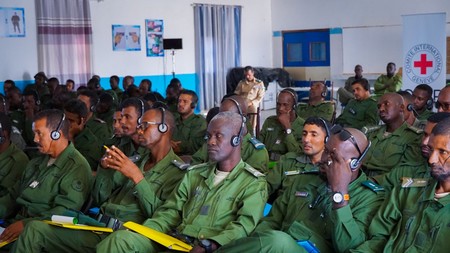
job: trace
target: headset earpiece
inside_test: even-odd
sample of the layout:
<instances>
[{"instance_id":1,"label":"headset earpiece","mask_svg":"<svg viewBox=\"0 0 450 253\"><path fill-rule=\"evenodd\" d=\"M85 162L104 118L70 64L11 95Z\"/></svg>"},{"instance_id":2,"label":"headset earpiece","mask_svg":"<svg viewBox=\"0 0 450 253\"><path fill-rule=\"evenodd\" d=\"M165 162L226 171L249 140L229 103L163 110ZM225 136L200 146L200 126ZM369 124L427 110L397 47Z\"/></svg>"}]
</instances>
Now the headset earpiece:
<instances>
[{"instance_id":1,"label":"headset earpiece","mask_svg":"<svg viewBox=\"0 0 450 253\"><path fill-rule=\"evenodd\" d=\"M351 158L351 161L349 162L349 166L352 171L357 170L360 165L362 161L366 155L371 145L371 142L369 141L367 146L362 153L359 158Z\"/></svg>"},{"instance_id":2,"label":"headset earpiece","mask_svg":"<svg viewBox=\"0 0 450 253\"><path fill-rule=\"evenodd\" d=\"M324 128L325 128L325 132L326 136L325 136L324 141L325 145L327 143L329 139L331 134L330 135L330 130L327 123L326 122L323 118L319 117L318 118L321 122L322 123Z\"/></svg>"},{"instance_id":3,"label":"headset earpiece","mask_svg":"<svg viewBox=\"0 0 450 253\"><path fill-rule=\"evenodd\" d=\"M432 110L434 105L434 102L432 98L429 98L426 103L426 107L428 110Z\"/></svg>"},{"instance_id":4,"label":"headset earpiece","mask_svg":"<svg viewBox=\"0 0 450 253\"><path fill-rule=\"evenodd\" d=\"M60 139L61 135L59 131L60 131L62 126L65 119L65 115L63 112L62 115L60 122L58 124L57 128L51 132L50 136L52 140L56 141L56 140Z\"/></svg>"},{"instance_id":5,"label":"headset earpiece","mask_svg":"<svg viewBox=\"0 0 450 253\"><path fill-rule=\"evenodd\" d=\"M158 131L161 133L166 133L168 131L168 127L166 123L165 122L165 109L161 107L158 108L161 110L161 122L158 126Z\"/></svg>"},{"instance_id":6,"label":"headset earpiece","mask_svg":"<svg viewBox=\"0 0 450 253\"><path fill-rule=\"evenodd\" d=\"M35 95L34 98L35 96L35 105L40 106L41 104L39 93L35 90L33 90L33 91Z\"/></svg>"},{"instance_id":7,"label":"headset earpiece","mask_svg":"<svg viewBox=\"0 0 450 253\"><path fill-rule=\"evenodd\" d=\"M246 119L243 114L238 101L230 97L229 97L225 99L227 99L233 102L236 106L240 115L242 120L242 124L239 131L238 135L236 135L232 136L231 140L231 144L233 147L237 147L240 144L243 132L245 127Z\"/></svg>"},{"instance_id":8,"label":"headset earpiece","mask_svg":"<svg viewBox=\"0 0 450 253\"><path fill-rule=\"evenodd\" d=\"M96 103L91 105L89 109L90 109L91 112L95 112L96 110L96 108L100 102L100 100L98 97Z\"/></svg>"},{"instance_id":9,"label":"headset earpiece","mask_svg":"<svg viewBox=\"0 0 450 253\"><path fill-rule=\"evenodd\" d=\"M142 118L145 111L144 102L142 100L138 98L139 102L140 100L141 106L140 115L137 120L137 123L139 126L142 122Z\"/></svg>"},{"instance_id":10,"label":"headset earpiece","mask_svg":"<svg viewBox=\"0 0 450 253\"><path fill-rule=\"evenodd\" d=\"M196 108L197 104L193 102L192 101L190 106L192 110L193 109Z\"/></svg>"},{"instance_id":11,"label":"headset earpiece","mask_svg":"<svg viewBox=\"0 0 450 253\"><path fill-rule=\"evenodd\" d=\"M298 97L295 92L296 91L294 91L289 88L285 88L287 89L284 89L279 93L284 92L285 92L291 95L293 99L293 105L292 109L295 110L296 110L296 109L298 102Z\"/></svg>"}]
</instances>

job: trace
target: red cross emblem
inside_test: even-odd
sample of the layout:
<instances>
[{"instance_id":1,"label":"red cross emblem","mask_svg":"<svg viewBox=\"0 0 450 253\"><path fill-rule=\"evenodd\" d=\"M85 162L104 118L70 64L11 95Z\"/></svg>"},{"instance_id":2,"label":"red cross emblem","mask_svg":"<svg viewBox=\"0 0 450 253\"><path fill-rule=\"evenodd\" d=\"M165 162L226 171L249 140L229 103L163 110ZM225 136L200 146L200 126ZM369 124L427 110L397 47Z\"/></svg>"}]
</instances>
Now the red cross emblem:
<instances>
[{"instance_id":1,"label":"red cross emblem","mask_svg":"<svg viewBox=\"0 0 450 253\"><path fill-rule=\"evenodd\" d=\"M427 55L425 54L421 54L420 57L420 61L414 61L414 67L419 68L420 68L420 74L423 75L427 73L427 68L429 67L433 67L433 61L427 61Z\"/></svg>"}]
</instances>

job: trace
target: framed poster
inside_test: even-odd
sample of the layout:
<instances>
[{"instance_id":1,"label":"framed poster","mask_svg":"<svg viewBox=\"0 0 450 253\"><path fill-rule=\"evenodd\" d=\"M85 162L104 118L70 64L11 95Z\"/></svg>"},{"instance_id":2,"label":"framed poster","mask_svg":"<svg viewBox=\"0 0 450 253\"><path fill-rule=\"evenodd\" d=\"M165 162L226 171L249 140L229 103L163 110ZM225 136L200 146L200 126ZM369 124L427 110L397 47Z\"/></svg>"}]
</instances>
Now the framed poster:
<instances>
[{"instance_id":1,"label":"framed poster","mask_svg":"<svg viewBox=\"0 0 450 253\"><path fill-rule=\"evenodd\" d=\"M141 51L140 34L140 25L112 25L112 43L113 51Z\"/></svg>"},{"instance_id":2,"label":"framed poster","mask_svg":"<svg viewBox=\"0 0 450 253\"><path fill-rule=\"evenodd\" d=\"M163 31L164 29L163 24L163 20L155 20L147 19L146 21L145 19L146 27L146 40L147 48L146 46L147 56L149 57L153 57L164 56L163 41Z\"/></svg>"},{"instance_id":3,"label":"framed poster","mask_svg":"<svg viewBox=\"0 0 450 253\"><path fill-rule=\"evenodd\" d=\"M0 37L25 37L25 21L24 8L6 8L0 7L0 20L2 20L0 27Z\"/></svg>"}]
</instances>

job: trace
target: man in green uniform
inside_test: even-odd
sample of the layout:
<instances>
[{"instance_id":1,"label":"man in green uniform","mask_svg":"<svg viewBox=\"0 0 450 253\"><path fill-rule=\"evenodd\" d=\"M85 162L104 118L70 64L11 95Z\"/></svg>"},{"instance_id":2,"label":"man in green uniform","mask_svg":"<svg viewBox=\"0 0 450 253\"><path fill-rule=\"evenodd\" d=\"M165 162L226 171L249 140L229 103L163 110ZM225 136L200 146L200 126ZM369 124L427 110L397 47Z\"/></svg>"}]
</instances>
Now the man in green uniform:
<instances>
[{"instance_id":1,"label":"man in green uniform","mask_svg":"<svg viewBox=\"0 0 450 253\"><path fill-rule=\"evenodd\" d=\"M357 64L354 69L355 75L348 78L345 83L344 87L339 88L338 91L337 91L340 103L344 105L347 105L350 100L355 98L353 91L352 85L354 81L363 79L362 73L363 71L362 65ZM370 91L370 86L369 89Z\"/></svg>"},{"instance_id":2,"label":"man in green uniform","mask_svg":"<svg viewBox=\"0 0 450 253\"><path fill-rule=\"evenodd\" d=\"M127 181L118 189L101 206L102 220L111 225L115 230L121 227L122 222L129 221L142 223L147 217L151 217L156 208L165 202L185 173L174 165L171 161L180 159L172 150L170 144L170 138L174 125L174 120L172 115L163 109L151 109L145 113L138 128L139 141L141 145L150 150L140 164L135 164L119 149L114 146L110 148L102 162L106 169L118 171L126 177ZM95 252L96 245L109 234L96 234L89 231L74 230L52 226L41 222L34 222L29 224L17 243L16 252L81 252ZM163 129L161 124L165 124L165 132L159 130Z\"/></svg>"},{"instance_id":3,"label":"man in green uniform","mask_svg":"<svg viewBox=\"0 0 450 253\"><path fill-rule=\"evenodd\" d=\"M450 216L447 214L450 207L450 159L450 119L447 118L436 125L433 129L428 144L430 148L430 156L428 160L430 167L430 173L432 178L423 180L421 184L414 182L408 185L396 185L375 216L369 228L370 239L353 251L352 252L448 252L448 239L450 235L450 231L447 225L450 223Z\"/></svg>"},{"instance_id":4,"label":"man in green uniform","mask_svg":"<svg viewBox=\"0 0 450 253\"><path fill-rule=\"evenodd\" d=\"M200 115L194 114L194 110L197 106L198 98L197 94L193 91L189 90L181 90L178 100L178 115L176 117L176 126L172 140L172 147L177 155L192 155L201 147L204 142L204 139L206 127L206 121L204 117Z\"/></svg>"},{"instance_id":5,"label":"man in green uniform","mask_svg":"<svg viewBox=\"0 0 450 253\"><path fill-rule=\"evenodd\" d=\"M86 200L91 188L91 171L86 160L74 147L68 140L69 125L62 111L56 110L46 110L37 114L33 123L34 139L38 146L39 150L43 155L33 159L28 163L21 178L14 186L7 195L0 198L0 219L8 218L7 223L8 225L0 237L0 241L8 241L16 239L22 232L26 224L33 220L49 219L51 215L60 215L69 209L79 210Z\"/></svg>"},{"instance_id":6,"label":"man in green uniform","mask_svg":"<svg viewBox=\"0 0 450 253\"><path fill-rule=\"evenodd\" d=\"M24 93L28 93L34 90L37 94L41 103L41 105L47 104L51 99L51 95L48 87L46 82L48 80L45 73L41 71L42 72L38 72L34 77L36 83L29 85L27 85L24 90Z\"/></svg>"},{"instance_id":7,"label":"man in green uniform","mask_svg":"<svg viewBox=\"0 0 450 253\"><path fill-rule=\"evenodd\" d=\"M350 100L344 109L341 115L336 119L336 123L341 125L345 127L351 127L361 129L365 126L377 125L379 121L377 103L377 101L370 96L370 85L366 79L361 79L356 81L352 85L353 92L355 99Z\"/></svg>"},{"instance_id":8,"label":"man in green uniform","mask_svg":"<svg viewBox=\"0 0 450 253\"><path fill-rule=\"evenodd\" d=\"M179 234L193 243L193 252L211 252L232 241L246 236L252 231L262 216L264 206L267 199L266 183L262 174L242 161L240 153L243 124L241 115L230 112L221 112L213 118L208 127L207 133L208 153L210 159L214 163L202 164L191 167L174 192L162 206L158 208L152 218L145 221L144 225L165 233L173 229ZM163 250L162 246L137 233L122 230L115 232L97 246L97 252L159 252Z\"/></svg>"},{"instance_id":9,"label":"man in green uniform","mask_svg":"<svg viewBox=\"0 0 450 253\"><path fill-rule=\"evenodd\" d=\"M446 86L439 92L438 99L435 105L438 112L450 112L450 86Z\"/></svg>"},{"instance_id":10,"label":"man in green uniform","mask_svg":"<svg viewBox=\"0 0 450 253\"><path fill-rule=\"evenodd\" d=\"M123 100L122 99L123 92L119 87L119 82L120 80L118 76L114 75L112 76L111 76L109 80L110 84L111 90L112 91L116 94L119 102Z\"/></svg>"},{"instance_id":11,"label":"man in green uniform","mask_svg":"<svg viewBox=\"0 0 450 253\"><path fill-rule=\"evenodd\" d=\"M111 92L105 91L101 91L99 95L99 100L98 104L96 108L95 116L100 119L106 122L106 124L108 127L109 132L112 133L112 127L113 115L118 105L117 102L117 98L115 93L110 91Z\"/></svg>"},{"instance_id":12,"label":"man in green uniform","mask_svg":"<svg viewBox=\"0 0 450 253\"><path fill-rule=\"evenodd\" d=\"M4 196L8 192L7 189L13 186L21 177L23 171L27 164L29 160L25 153L21 150L13 143L12 143L10 138L11 134L11 122L8 116L4 113L0 113L0 196Z\"/></svg>"},{"instance_id":13,"label":"man in green uniform","mask_svg":"<svg viewBox=\"0 0 450 253\"><path fill-rule=\"evenodd\" d=\"M102 144L112 135L108 126L105 121L97 118L94 114L97 105L99 101L98 97L95 91L85 89L78 92L77 99L81 100L85 104L88 109L88 115L86 121L86 128L90 129L93 134L97 137L101 144Z\"/></svg>"},{"instance_id":14,"label":"man in green uniform","mask_svg":"<svg viewBox=\"0 0 450 253\"><path fill-rule=\"evenodd\" d=\"M428 118L430 116L434 113L431 111L433 107L433 91L432 87L426 84L420 84L415 87L415 88L413 92L413 105L415 110L418 115L416 115L417 118L422 121L426 121Z\"/></svg>"},{"instance_id":15,"label":"man in green uniform","mask_svg":"<svg viewBox=\"0 0 450 253\"><path fill-rule=\"evenodd\" d=\"M85 157L89 164L93 173L97 170L97 168L99 161L102 156L102 147L97 137L85 126L87 117L88 111L85 105L82 101L76 99L72 99L67 102L64 107L66 118L69 122L69 139L74 145L77 150Z\"/></svg>"},{"instance_id":16,"label":"man in green uniform","mask_svg":"<svg viewBox=\"0 0 450 253\"><path fill-rule=\"evenodd\" d=\"M361 162L365 155L365 150L369 147L369 143L363 134L358 130L351 128L342 129L338 126L331 130L322 158L319 175L306 174L296 178L292 185L275 202L269 215L263 218L253 233L250 237L241 239L223 247L217 251L230 253L237 252L274 253L283 252L346 252L364 242L367 237L367 229L374 214L383 200L383 194L377 193L364 185L372 186L367 176L359 170ZM312 247L316 250L307 250L306 246Z\"/></svg>"},{"instance_id":17,"label":"man in green uniform","mask_svg":"<svg viewBox=\"0 0 450 253\"><path fill-rule=\"evenodd\" d=\"M316 82L311 85L309 93L309 98L308 103L299 103L296 109L297 111L297 115L302 118L305 119L312 116L319 117L331 122L335 110L333 102L325 101L327 94L327 87L324 83L320 82Z\"/></svg>"},{"instance_id":18,"label":"man in green uniform","mask_svg":"<svg viewBox=\"0 0 450 253\"><path fill-rule=\"evenodd\" d=\"M141 160L146 156L149 151L147 148L140 146L139 140L139 136L137 132L137 127L142 121L142 116L148 109L148 105L138 98L130 98L124 100L121 105L121 113L120 126L122 130L122 137L117 137L107 140L106 144L108 147L113 145L120 149L128 158L137 164L141 163ZM121 173L114 170L106 169L102 166L98 166L97 172L92 195L95 204L99 206L108 199L110 195L129 180Z\"/></svg>"},{"instance_id":19,"label":"man in green uniform","mask_svg":"<svg viewBox=\"0 0 450 253\"><path fill-rule=\"evenodd\" d=\"M374 84L374 95L376 99L379 99L383 94L393 92L397 92L401 89L402 85L402 79L401 75L395 74L396 70L396 66L395 63L391 62L387 64L386 71L386 75L383 74L378 77Z\"/></svg>"},{"instance_id":20,"label":"man in green uniform","mask_svg":"<svg viewBox=\"0 0 450 253\"><path fill-rule=\"evenodd\" d=\"M322 119L317 117L309 117L305 122L303 126L301 143L304 150L300 153L290 152L282 156L280 160L271 171L270 170L267 176L267 180L269 188L269 194L275 197L281 195L282 191L288 187L297 176L310 173L317 173L319 169L318 167L325 147L325 141L327 137L327 128L329 123Z\"/></svg>"},{"instance_id":21,"label":"man in green uniform","mask_svg":"<svg viewBox=\"0 0 450 253\"><path fill-rule=\"evenodd\" d=\"M296 115L297 95L295 91L289 88L287 88L280 92L277 98L276 115L268 117L265 121L259 134L258 139L264 143L269 153L270 161L278 161L280 157L288 152L293 152L298 153L301 149L300 145L304 120L304 119Z\"/></svg>"},{"instance_id":22,"label":"man in green uniform","mask_svg":"<svg viewBox=\"0 0 450 253\"><path fill-rule=\"evenodd\" d=\"M373 178L384 188L386 192L391 190L395 185L402 184L409 184L412 180L417 182L425 178L430 178L428 162L428 159L430 155L430 149L428 145L429 138L431 135L432 130L436 124L445 119L450 117L450 113L442 112L438 112L429 117L423 130L423 134L421 144L420 144L422 156L421 158L417 157L416 159L421 161L420 165L412 166L404 165L406 166L400 166L395 168L388 173Z\"/></svg>"},{"instance_id":23,"label":"man in green uniform","mask_svg":"<svg viewBox=\"0 0 450 253\"><path fill-rule=\"evenodd\" d=\"M416 159L421 156L420 148L420 144L423 131L414 127L408 125L404 120L404 109L403 99L398 93L386 93L378 101L379 116L385 125L380 126L372 132L367 133L369 139L372 143L372 147L368 150L368 159L364 162L363 169L367 175L374 176L386 173L398 166L408 165L413 166L420 165L420 161Z\"/></svg>"},{"instance_id":24,"label":"man in green uniform","mask_svg":"<svg viewBox=\"0 0 450 253\"><path fill-rule=\"evenodd\" d=\"M243 136L241 148L241 156L243 161L261 172L266 174L268 171L268 166L269 160L268 153L263 143L251 136L251 135L248 131L248 127L244 127L242 131L242 136ZM227 97L223 99L218 112L223 112L228 111L241 114L244 119L247 112L247 104L246 99L242 97L237 95L232 95L234 96ZM208 161L207 143L204 143L200 149L192 156L191 165L203 163Z\"/></svg>"}]
</instances>

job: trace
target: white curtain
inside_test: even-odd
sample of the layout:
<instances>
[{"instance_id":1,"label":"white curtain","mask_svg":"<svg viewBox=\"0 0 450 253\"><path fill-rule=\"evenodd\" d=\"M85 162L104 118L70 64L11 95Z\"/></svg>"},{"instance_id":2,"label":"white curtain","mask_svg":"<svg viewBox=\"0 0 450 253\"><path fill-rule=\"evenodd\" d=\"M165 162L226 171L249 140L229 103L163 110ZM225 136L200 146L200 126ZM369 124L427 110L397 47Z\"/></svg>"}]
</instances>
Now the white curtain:
<instances>
[{"instance_id":1,"label":"white curtain","mask_svg":"<svg viewBox=\"0 0 450 253\"><path fill-rule=\"evenodd\" d=\"M89 0L36 0L36 8L38 35L38 63L39 71L44 71L48 77L57 77L62 84L68 79L73 79L77 87L80 85L85 85L92 75L92 61L91 57L92 43L92 31L89 4Z\"/></svg>"},{"instance_id":2,"label":"white curtain","mask_svg":"<svg viewBox=\"0 0 450 253\"><path fill-rule=\"evenodd\" d=\"M209 109L220 104L221 99L226 93L226 77L227 73L230 69L241 65L241 61L240 57L241 53L240 47L241 33L241 6L210 5L208 4L194 4L194 11L196 67L196 72L199 83L200 110Z\"/></svg>"}]
</instances>

